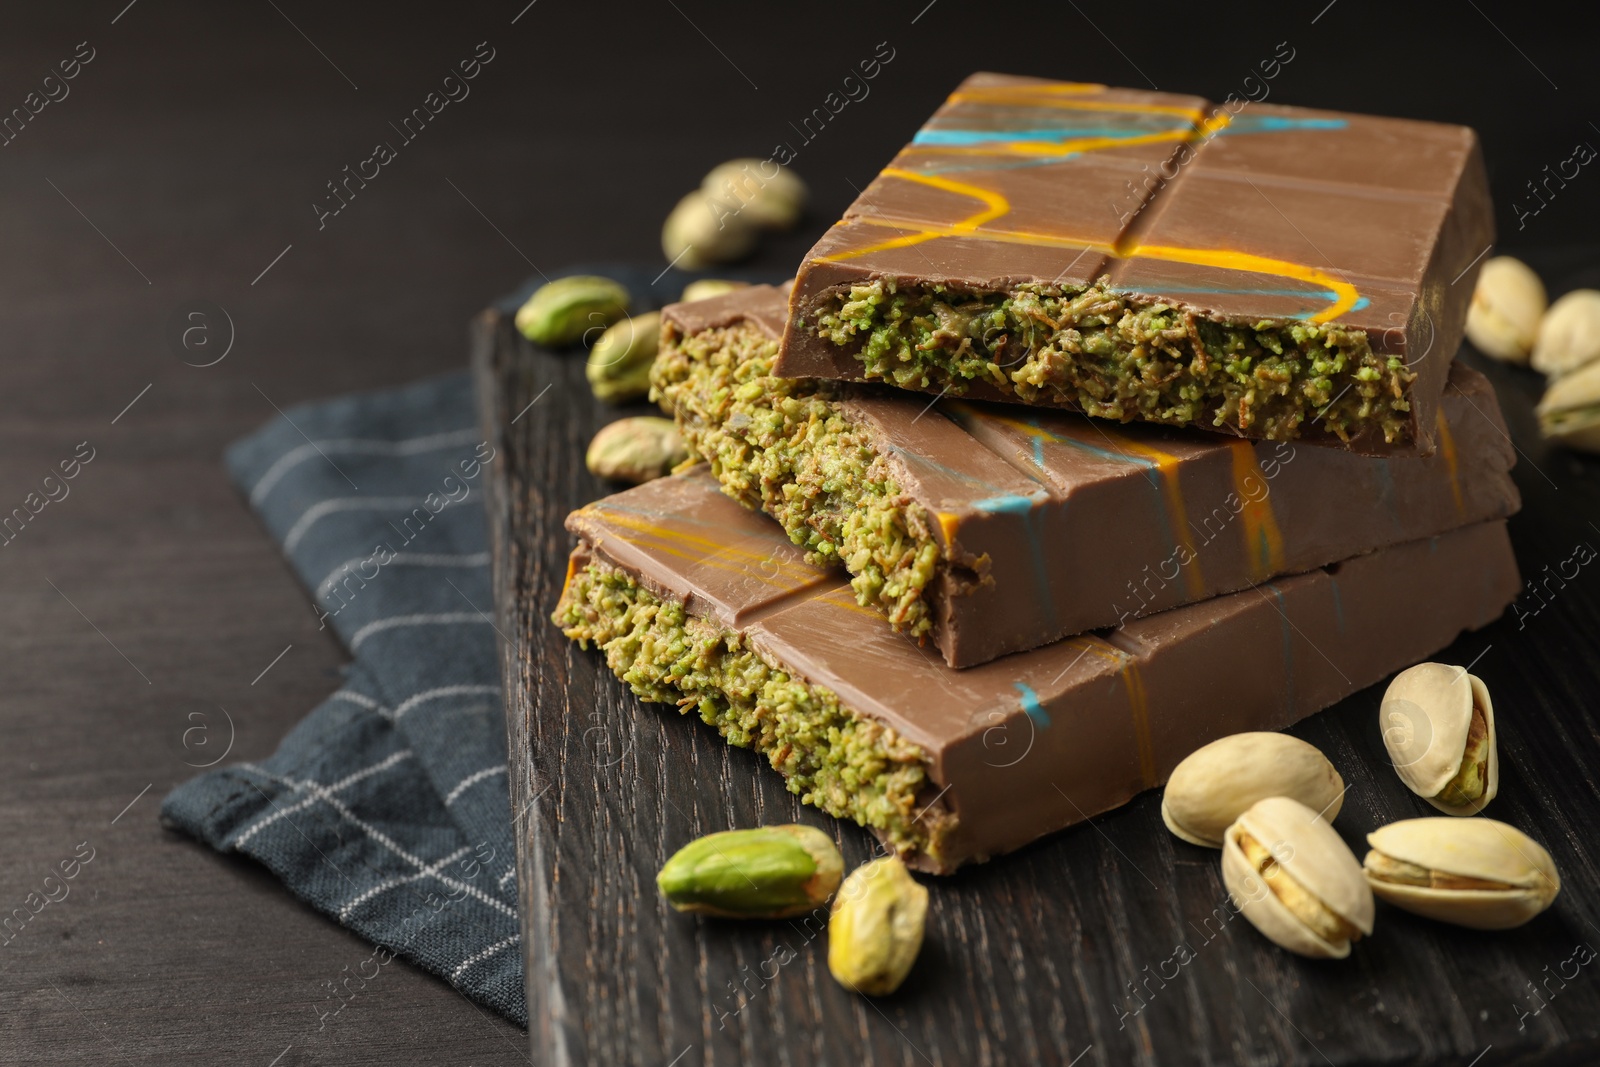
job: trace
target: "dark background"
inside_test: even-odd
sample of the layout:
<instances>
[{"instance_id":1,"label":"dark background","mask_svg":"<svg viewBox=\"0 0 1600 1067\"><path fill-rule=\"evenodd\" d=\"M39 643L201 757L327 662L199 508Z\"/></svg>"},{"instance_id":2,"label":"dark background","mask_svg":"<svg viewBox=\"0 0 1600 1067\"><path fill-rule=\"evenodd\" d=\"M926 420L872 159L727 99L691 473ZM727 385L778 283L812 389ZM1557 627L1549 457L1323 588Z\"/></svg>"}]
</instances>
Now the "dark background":
<instances>
[{"instance_id":1,"label":"dark background","mask_svg":"<svg viewBox=\"0 0 1600 1067\"><path fill-rule=\"evenodd\" d=\"M224 708L237 729L229 759L257 758L333 687L344 657L223 475L219 450L293 402L462 367L468 317L524 276L582 260L660 260L659 222L715 162L792 144L815 201L800 231L765 246L757 266L792 264L963 75L981 68L1226 97L1287 41L1296 56L1271 83L1271 101L1470 123L1483 134L1504 249L1530 254L1554 293L1600 282L1600 159L1520 225L1511 205L1583 140L1600 148L1600 96L1591 37L1575 30L1577 6L1481 0L1456 4L1132 5L905 3L760 7L675 0L617 6L564 0L326 6L291 0L220 4L114 1L0 8L0 114L8 114L86 40L95 58L0 151L0 514L7 514L86 439L96 457L0 556L0 912L10 911L85 840L96 859L0 953L0 1063L521 1063L525 1038L431 978L395 967L319 1032L323 988L369 949L294 900L255 865L213 855L157 826L159 797L225 746ZM407 113L484 40L495 59L348 207L319 230L312 204ZM203 298L225 308L236 336L226 359L206 369L184 365L166 336L168 321ZM849 105L808 145L793 128L885 40L895 51L863 101ZM1557 480L1593 478L1587 463L1567 459L1546 470Z\"/></svg>"}]
</instances>

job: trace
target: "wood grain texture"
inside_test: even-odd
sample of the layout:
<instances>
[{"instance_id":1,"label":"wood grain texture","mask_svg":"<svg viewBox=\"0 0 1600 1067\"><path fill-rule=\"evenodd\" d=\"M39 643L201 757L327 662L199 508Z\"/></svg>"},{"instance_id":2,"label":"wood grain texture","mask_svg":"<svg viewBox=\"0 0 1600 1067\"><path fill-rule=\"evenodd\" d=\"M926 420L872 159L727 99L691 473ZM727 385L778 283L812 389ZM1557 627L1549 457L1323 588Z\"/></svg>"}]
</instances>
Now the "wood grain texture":
<instances>
[{"instance_id":1,"label":"wood grain texture","mask_svg":"<svg viewBox=\"0 0 1600 1067\"><path fill-rule=\"evenodd\" d=\"M874 1001L844 993L828 976L820 922L734 923L673 914L656 895L652 878L666 856L697 834L766 822L805 821L836 835L850 866L872 854L867 833L802 807L761 759L725 745L711 728L669 706L639 702L608 672L598 651L579 651L550 622L572 541L560 524L568 511L608 491L584 472L581 453L591 433L617 413L588 399L579 356L548 356L521 340L502 313L488 311L476 324L475 358L487 431L504 453L491 507L501 628L515 641L505 660L515 797L527 811L519 844L534 1057L545 1063L927 1063L1240 1064L1551 1064L1591 1062L1600 1052L1600 960L1580 966L1585 946L1600 947L1596 840L1586 829L1600 808L1595 779L1600 739L1590 708L1600 688L1591 636L1600 624L1600 574L1581 573L1520 628L1513 616L1459 640L1439 658L1473 667L1494 692L1502 731L1502 787L1490 814L1524 829L1551 849L1565 881L1555 907L1524 929L1495 935L1456 930L1380 905L1377 933L1346 962L1309 962L1275 949L1226 908L1216 853L1177 842L1160 823L1158 793L956 877L933 880L927 944L909 982L892 997ZM1531 428L1532 376L1490 365L1523 455L1516 474L1527 503L1512 532L1526 577L1568 558L1579 541L1600 546L1600 496L1591 462L1544 448ZM1327 752L1350 786L1337 828L1360 854L1365 833L1390 820L1433 813L1401 785L1384 758L1374 686L1293 731ZM545 388L544 399L513 425L509 420Z\"/></svg>"}]
</instances>

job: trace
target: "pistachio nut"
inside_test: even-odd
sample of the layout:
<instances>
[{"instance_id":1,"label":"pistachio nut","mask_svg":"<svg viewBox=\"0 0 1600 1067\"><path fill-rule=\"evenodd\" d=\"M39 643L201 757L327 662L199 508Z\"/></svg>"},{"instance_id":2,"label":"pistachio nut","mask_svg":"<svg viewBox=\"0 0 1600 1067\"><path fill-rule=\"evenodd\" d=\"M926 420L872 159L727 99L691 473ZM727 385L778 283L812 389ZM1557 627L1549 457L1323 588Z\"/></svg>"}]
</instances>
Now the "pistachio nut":
<instances>
[{"instance_id":1,"label":"pistachio nut","mask_svg":"<svg viewBox=\"0 0 1600 1067\"><path fill-rule=\"evenodd\" d=\"M1276 944L1300 955L1317 958L1343 958L1349 956L1351 943L1372 932L1374 901L1355 857L1335 830L1311 808L1285 796L1259 800L1225 831L1222 858L1223 879L1236 909L1254 926Z\"/></svg>"},{"instance_id":2,"label":"pistachio nut","mask_svg":"<svg viewBox=\"0 0 1600 1067\"><path fill-rule=\"evenodd\" d=\"M1559 875L1547 850L1512 826L1487 818L1465 820L1431 817L1394 822L1368 835L1370 849L1363 863L1365 878L1376 896L1405 910L1434 919L1476 929L1497 930L1521 926L1549 906L1560 891Z\"/></svg>"},{"instance_id":3,"label":"pistachio nut","mask_svg":"<svg viewBox=\"0 0 1600 1067\"><path fill-rule=\"evenodd\" d=\"M1224 832L1242 813L1264 797L1285 796L1298 800L1331 821L1341 808L1344 785L1339 774L1318 748L1290 735L1271 732L1247 732L1227 736L1206 745L1187 756L1172 772L1162 796L1161 815L1168 829L1183 840L1206 847L1222 848Z\"/></svg>"},{"instance_id":4,"label":"pistachio nut","mask_svg":"<svg viewBox=\"0 0 1600 1067\"><path fill-rule=\"evenodd\" d=\"M650 372L659 348L661 317L659 312L650 312L624 319L607 328L591 348L586 367L586 373L592 392L598 399L613 403L622 403L642 397L648 393Z\"/></svg>"},{"instance_id":5,"label":"pistachio nut","mask_svg":"<svg viewBox=\"0 0 1600 1067\"><path fill-rule=\"evenodd\" d=\"M516 314L514 324L529 341L551 347L563 347L580 341L591 331L598 332L624 316L629 308L629 293L622 285L608 278L592 275L574 275L549 282L538 288Z\"/></svg>"},{"instance_id":6,"label":"pistachio nut","mask_svg":"<svg viewBox=\"0 0 1600 1067\"><path fill-rule=\"evenodd\" d=\"M755 246L759 232L754 223L731 207L709 197L699 190L682 198L666 220L662 232L662 249L671 264L687 269L699 269L718 263L731 262L747 255Z\"/></svg>"},{"instance_id":7,"label":"pistachio nut","mask_svg":"<svg viewBox=\"0 0 1600 1067\"><path fill-rule=\"evenodd\" d=\"M822 831L805 825L792 824L714 833L694 840L672 855L657 875L657 887L674 909L733 918L783 918L807 913L824 905L839 887L843 869L843 858L830 837Z\"/></svg>"},{"instance_id":8,"label":"pistachio nut","mask_svg":"<svg viewBox=\"0 0 1600 1067\"><path fill-rule=\"evenodd\" d=\"M1541 431L1545 437L1553 439L1570 448L1600 453L1600 360L1551 381L1536 409Z\"/></svg>"},{"instance_id":9,"label":"pistachio nut","mask_svg":"<svg viewBox=\"0 0 1600 1067\"><path fill-rule=\"evenodd\" d=\"M889 855L856 868L845 880L834 903L829 923L828 966L835 979L847 989L873 996L887 995L899 987L909 973L923 941L929 891L913 879L900 859Z\"/></svg>"},{"instance_id":10,"label":"pistachio nut","mask_svg":"<svg viewBox=\"0 0 1600 1067\"><path fill-rule=\"evenodd\" d=\"M1509 256L1499 256L1487 260L1482 266L1469 307L1466 328L1467 337L1476 348L1494 359L1520 364L1527 362L1548 302L1545 290L1537 274L1521 261Z\"/></svg>"},{"instance_id":11,"label":"pistachio nut","mask_svg":"<svg viewBox=\"0 0 1600 1067\"><path fill-rule=\"evenodd\" d=\"M1474 815L1495 798L1498 788L1498 746L1493 706L1485 683L1459 667L1436 663L1422 663L1401 672L1390 684L1380 706L1380 728L1391 762L1405 786L1439 810L1452 815Z\"/></svg>"},{"instance_id":12,"label":"pistachio nut","mask_svg":"<svg viewBox=\"0 0 1600 1067\"><path fill-rule=\"evenodd\" d=\"M794 172L769 159L746 158L731 160L716 167L704 177L701 192L734 210L751 224L762 229L787 230L797 223L808 197L807 186Z\"/></svg>"},{"instance_id":13,"label":"pistachio nut","mask_svg":"<svg viewBox=\"0 0 1600 1067\"><path fill-rule=\"evenodd\" d=\"M690 282L684 289L679 302L688 303L723 295L749 286L749 282L706 278Z\"/></svg>"},{"instance_id":14,"label":"pistachio nut","mask_svg":"<svg viewBox=\"0 0 1600 1067\"><path fill-rule=\"evenodd\" d=\"M616 421L601 429L592 440L586 454L586 466L592 474L603 478L638 484L663 476L688 457L688 451L672 420L653 416L641 416Z\"/></svg>"},{"instance_id":15,"label":"pistachio nut","mask_svg":"<svg viewBox=\"0 0 1600 1067\"><path fill-rule=\"evenodd\" d=\"M1582 289L1570 292L1555 301L1543 316L1532 351L1530 362L1535 369L1552 376L1567 374L1587 364L1600 359L1600 290Z\"/></svg>"}]
</instances>

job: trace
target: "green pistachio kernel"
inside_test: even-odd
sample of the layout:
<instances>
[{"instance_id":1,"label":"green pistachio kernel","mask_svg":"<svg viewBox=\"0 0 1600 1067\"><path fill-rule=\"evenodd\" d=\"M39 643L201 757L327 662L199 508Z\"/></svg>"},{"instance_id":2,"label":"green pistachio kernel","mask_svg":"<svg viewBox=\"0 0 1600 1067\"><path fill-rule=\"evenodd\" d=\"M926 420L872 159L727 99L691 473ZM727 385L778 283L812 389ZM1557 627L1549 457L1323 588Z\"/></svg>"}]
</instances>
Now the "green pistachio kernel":
<instances>
[{"instance_id":1,"label":"green pistachio kernel","mask_svg":"<svg viewBox=\"0 0 1600 1067\"><path fill-rule=\"evenodd\" d=\"M586 367L586 375L593 393L598 399L613 403L622 403L645 396L649 391L650 375L659 347L661 317L659 312L648 313L624 319L608 327L591 349Z\"/></svg>"},{"instance_id":2,"label":"green pistachio kernel","mask_svg":"<svg viewBox=\"0 0 1600 1067\"><path fill-rule=\"evenodd\" d=\"M564 347L582 340L588 332L602 330L624 316L629 308L629 293L623 286L608 278L592 275L576 275L555 280L540 287L516 313L515 325L529 341L551 347Z\"/></svg>"},{"instance_id":3,"label":"green pistachio kernel","mask_svg":"<svg viewBox=\"0 0 1600 1067\"><path fill-rule=\"evenodd\" d=\"M842 856L826 833L808 826L792 824L716 833L692 841L669 859L657 876L658 887L674 909L733 918L782 918L805 914L827 903L840 883L843 867Z\"/></svg>"}]
</instances>

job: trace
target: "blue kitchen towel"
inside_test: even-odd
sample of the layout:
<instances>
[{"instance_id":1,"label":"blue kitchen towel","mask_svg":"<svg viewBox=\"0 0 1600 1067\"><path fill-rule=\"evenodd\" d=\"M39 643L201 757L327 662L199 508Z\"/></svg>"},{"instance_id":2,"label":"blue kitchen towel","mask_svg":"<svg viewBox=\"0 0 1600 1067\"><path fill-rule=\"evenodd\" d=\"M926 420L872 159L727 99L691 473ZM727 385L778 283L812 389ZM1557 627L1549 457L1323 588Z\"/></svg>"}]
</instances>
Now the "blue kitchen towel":
<instances>
[{"instance_id":1,"label":"blue kitchen towel","mask_svg":"<svg viewBox=\"0 0 1600 1067\"><path fill-rule=\"evenodd\" d=\"M266 760L217 767L175 789L162 804L163 821L220 851L243 853L263 863L297 895L379 947L370 958L329 986L323 1023L397 955L441 977L471 998L526 1027L504 725L482 497L496 453L477 428L469 376L463 372L402 388L295 407L227 451L228 470L313 596L316 614L353 655L342 687L307 716Z\"/></svg>"}]
</instances>

